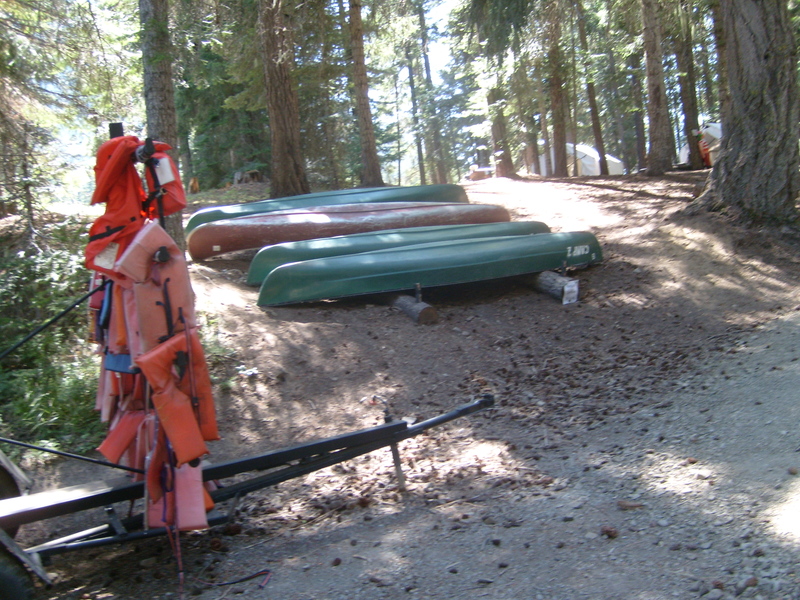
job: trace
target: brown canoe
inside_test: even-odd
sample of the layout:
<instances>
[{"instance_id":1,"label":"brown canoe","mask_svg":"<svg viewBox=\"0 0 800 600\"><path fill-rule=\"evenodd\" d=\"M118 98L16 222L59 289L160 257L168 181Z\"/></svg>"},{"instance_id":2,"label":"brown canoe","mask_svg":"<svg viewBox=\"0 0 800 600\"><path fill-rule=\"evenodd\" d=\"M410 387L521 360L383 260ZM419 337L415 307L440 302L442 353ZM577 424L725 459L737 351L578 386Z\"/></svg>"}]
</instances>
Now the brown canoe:
<instances>
[{"instance_id":1,"label":"brown canoe","mask_svg":"<svg viewBox=\"0 0 800 600\"><path fill-rule=\"evenodd\" d=\"M506 222L510 220L510 215L504 207L494 205L455 203L435 203L390 202L386 203L367 203L312 207L216 221L204 224L191 231L187 239L188 250L192 258L197 261L228 252L260 248L266 245L388 229L428 226Z\"/></svg>"}]
</instances>

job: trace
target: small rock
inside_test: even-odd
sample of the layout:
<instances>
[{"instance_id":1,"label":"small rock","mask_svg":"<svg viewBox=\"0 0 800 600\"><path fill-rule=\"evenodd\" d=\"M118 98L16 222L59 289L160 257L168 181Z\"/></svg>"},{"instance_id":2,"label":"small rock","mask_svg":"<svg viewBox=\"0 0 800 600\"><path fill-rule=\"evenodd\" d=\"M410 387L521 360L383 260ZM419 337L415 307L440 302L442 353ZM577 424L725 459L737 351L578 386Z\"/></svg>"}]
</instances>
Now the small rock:
<instances>
[{"instance_id":1,"label":"small rock","mask_svg":"<svg viewBox=\"0 0 800 600\"><path fill-rule=\"evenodd\" d=\"M724 596L724 592L718 588L714 588L701 597L705 600L720 600Z\"/></svg>"},{"instance_id":2,"label":"small rock","mask_svg":"<svg viewBox=\"0 0 800 600\"><path fill-rule=\"evenodd\" d=\"M144 559L139 562L140 566L144 568L150 568L154 566L158 563L158 558L156 557L149 557L151 558Z\"/></svg>"},{"instance_id":3,"label":"small rock","mask_svg":"<svg viewBox=\"0 0 800 600\"><path fill-rule=\"evenodd\" d=\"M617 529L613 527L609 526L603 526L600 533L609 539L614 539L618 537L619 533Z\"/></svg>"},{"instance_id":4,"label":"small rock","mask_svg":"<svg viewBox=\"0 0 800 600\"><path fill-rule=\"evenodd\" d=\"M758 578L752 576L736 584L735 592L737 596L743 593L747 588L754 587L758 586Z\"/></svg>"},{"instance_id":5,"label":"small rock","mask_svg":"<svg viewBox=\"0 0 800 600\"><path fill-rule=\"evenodd\" d=\"M788 469L788 473L793 476L798 475L799 470L795 467L791 467Z\"/></svg>"},{"instance_id":6,"label":"small rock","mask_svg":"<svg viewBox=\"0 0 800 600\"><path fill-rule=\"evenodd\" d=\"M493 583L494 581L489 579L485 579L481 578L483 579L478 579L477 582L480 585L489 585Z\"/></svg>"},{"instance_id":7,"label":"small rock","mask_svg":"<svg viewBox=\"0 0 800 600\"><path fill-rule=\"evenodd\" d=\"M225 525L223 532L224 535L233 536L238 535L242 532L242 528L241 524L237 523L229 523Z\"/></svg>"},{"instance_id":8,"label":"small rock","mask_svg":"<svg viewBox=\"0 0 800 600\"><path fill-rule=\"evenodd\" d=\"M334 558L331 563L331 566L335 567L341 565L342 561L342 559L337 557L338 558Z\"/></svg>"},{"instance_id":9,"label":"small rock","mask_svg":"<svg viewBox=\"0 0 800 600\"><path fill-rule=\"evenodd\" d=\"M619 500L617 503L618 508L621 510L631 510L641 508L645 506L640 503L631 501L623 500Z\"/></svg>"},{"instance_id":10,"label":"small rock","mask_svg":"<svg viewBox=\"0 0 800 600\"><path fill-rule=\"evenodd\" d=\"M660 527L668 527L672 524L671 523L668 519L661 519L657 521L657 525Z\"/></svg>"},{"instance_id":11,"label":"small rock","mask_svg":"<svg viewBox=\"0 0 800 600\"><path fill-rule=\"evenodd\" d=\"M498 565L499 570L500 569L504 569L508 567L509 566L508 563L502 562L501 561Z\"/></svg>"},{"instance_id":12,"label":"small rock","mask_svg":"<svg viewBox=\"0 0 800 600\"><path fill-rule=\"evenodd\" d=\"M491 542L491 544L498 547L501 545L502 541L499 539L492 539Z\"/></svg>"}]
</instances>

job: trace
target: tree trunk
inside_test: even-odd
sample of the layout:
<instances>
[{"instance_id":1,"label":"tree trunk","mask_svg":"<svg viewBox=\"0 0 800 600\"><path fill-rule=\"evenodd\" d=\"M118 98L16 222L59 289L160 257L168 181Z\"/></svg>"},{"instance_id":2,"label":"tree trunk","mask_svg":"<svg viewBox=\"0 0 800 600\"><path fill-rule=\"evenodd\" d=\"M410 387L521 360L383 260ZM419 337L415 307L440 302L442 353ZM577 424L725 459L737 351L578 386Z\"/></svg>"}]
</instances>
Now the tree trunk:
<instances>
[{"instance_id":1,"label":"tree trunk","mask_svg":"<svg viewBox=\"0 0 800 600\"><path fill-rule=\"evenodd\" d=\"M418 16L420 30L422 55L425 74L427 102L425 103L427 115L426 116L432 142L432 148L434 171L434 183L449 183L449 176L444 157L441 129L442 125L436 110L431 68L428 53L428 31L426 23L423 2L418 2L416 7Z\"/></svg>"},{"instance_id":2,"label":"tree trunk","mask_svg":"<svg viewBox=\"0 0 800 600\"><path fill-rule=\"evenodd\" d=\"M412 120L414 128L414 135L418 162L420 185L427 185L422 137L420 128L418 107L415 83L413 61L413 56L408 46L406 49L406 55L411 104L412 106Z\"/></svg>"},{"instance_id":3,"label":"tree trunk","mask_svg":"<svg viewBox=\"0 0 800 600\"><path fill-rule=\"evenodd\" d=\"M719 0L709 0L709 4L713 17L714 26L713 30L717 54L717 72L719 95L720 119L724 129L731 103L728 79L728 55L726 47L726 34L723 22L724 21L721 6Z\"/></svg>"},{"instance_id":4,"label":"tree trunk","mask_svg":"<svg viewBox=\"0 0 800 600\"><path fill-rule=\"evenodd\" d=\"M301 143L298 95L293 75L294 61L294 50L291 23L287 22L282 0L259 0L259 33L262 49L266 83L267 105L269 120L272 165L271 174L271 198L277 198L302 194L310 192L301 149Z\"/></svg>"},{"instance_id":5,"label":"tree trunk","mask_svg":"<svg viewBox=\"0 0 800 600\"><path fill-rule=\"evenodd\" d=\"M20 164L21 168L21 195L27 221L28 234L29 239L34 235L36 223L35 224L34 201L31 168L31 149L29 129L29 124L26 122L22 122L22 142L20 146L21 156Z\"/></svg>"},{"instance_id":6,"label":"tree trunk","mask_svg":"<svg viewBox=\"0 0 800 600\"><path fill-rule=\"evenodd\" d=\"M385 185L383 181L373 125L369 100L369 89L366 69L363 38L363 28L361 14L361 0L349 0L349 20L354 74L353 81L356 93L356 113L360 135L362 168L361 173L361 185L368 187L376 187Z\"/></svg>"},{"instance_id":7,"label":"tree trunk","mask_svg":"<svg viewBox=\"0 0 800 600\"><path fill-rule=\"evenodd\" d=\"M549 80L550 102L552 114L553 144L554 165L552 175L565 178L568 174L567 151L566 147L567 139L567 100L565 96L563 80L563 58L561 53L560 40L561 34L560 15L555 7L551 7L551 17L547 26L549 50L547 58L549 65Z\"/></svg>"},{"instance_id":8,"label":"tree trunk","mask_svg":"<svg viewBox=\"0 0 800 600\"><path fill-rule=\"evenodd\" d=\"M733 213L747 220L774 224L796 222L798 217L796 203L800 186L800 152L798 148L800 111L797 80L797 50L785 0L729 0L721 8L725 32L730 104L727 120L723 122L724 132L721 152L710 176L708 189L697 201L713 209L729 207Z\"/></svg>"},{"instance_id":9,"label":"tree trunk","mask_svg":"<svg viewBox=\"0 0 800 600\"><path fill-rule=\"evenodd\" d=\"M542 136L544 143L544 171L543 176L553 176L552 154L547 116L547 109L544 94L542 90L544 83L537 82L536 93L539 105Z\"/></svg>"},{"instance_id":10,"label":"tree trunk","mask_svg":"<svg viewBox=\"0 0 800 600\"><path fill-rule=\"evenodd\" d=\"M488 94L488 98L489 110L491 118L491 127L493 150L495 161L495 177L515 177L516 173L507 138L507 133L506 120L503 107L504 103L504 99L500 88L492 88Z\"/></svg>"},{"instance_id":11,"label":"tree trunk","mask_svg":"<svg viewBox=\"0 0 800 600\"><path fill-rule=\"evenodd\" d=\"M600 175L609 175L605 147L602 134L602 129L596 97L596 95L589 57L589 49L586 32L585 23L585 15L581 0L577 0L576 5L578 13L578 24L580 44L585 57L586 88L592 126L592 130L595 143L595 148L599 155L599 161Z\"/></svg>"},{"instance_id":12,"label":"tree trunk","mask_svg":"<svg viewBox=\"0 0 800 600\"><path fill-rule=\"evenodd\" d=\"M619 83L622 78L617 68L617 61L616 56L610 43L605 53L608 55L608 72L611 84L605 88L612 98L608 101L609 111L612 115L613 125L616 135L612 137L615 148L611 151L624 160L626 171L632 172L635 161L634 154L626 140L626 132L624 115L621 109L620 88L622 87ZM604 31L607 35L608 30Z\"/></svg>"},{"instance_id":13,"label":"tree trunk","mask_svg":"<svg viewBox=\"0 0 800 600\"><path fill-rule=\"evenodd\" d=\"M172 49L169 28L169 9L168 0L139 0L139 12L141 28L141 41L143 65L145 106L146 110L148 136L168 144L174 148L168 153L178 167L179 163L177 115L175 106L172 73ZM166 230L182 250L186 247L182 223L181 210L165 218Z\"/></svg>"},{"instance_id":14,"label":"tree trunk","mask_svg":"<svg viewBox=\"0 0 800 600\"><path fill-rule=\"evenodd\" d=\"M683 109L684 134L686 138L689 151L689 164L692 169L698 170L703 168L703 161L698 144L699 119L696 86L695 65L692 51L693 43L691 13L691 7L686 0L679 5L680 32L676 39L675 53L677 62L681 101Z\"/></svg>"},{"instance_id":15,"label":"tree trunk","mask_svg":"<svg viewBox=\"0 0 800 600\"><path fill-rule=\"evenodd\" d=\"M634 53L631 57L631 79L632 95L634 103L634 113L633 113L636 142L637 170L641 172L647 167L646 143L646 138L644 124L644 106L642 88L639 72L641 65L639 53Z\"/></svg>"},{"instance_id":16,"label":"tree trunk","mask_svg":"<svg viewBox=\"0 0 800 600\"><path fill-rule=\"evenodd\" d=\"M642 17L644 46L646 57L646 65L648 97L647 110L649 125L649 146L647 174L653 176L663 175L672 165L672 136L669 119L668 104L663 66L662 32L658 4L653 0L641 0L641 13Z\"/></svg>"}]
</instances>

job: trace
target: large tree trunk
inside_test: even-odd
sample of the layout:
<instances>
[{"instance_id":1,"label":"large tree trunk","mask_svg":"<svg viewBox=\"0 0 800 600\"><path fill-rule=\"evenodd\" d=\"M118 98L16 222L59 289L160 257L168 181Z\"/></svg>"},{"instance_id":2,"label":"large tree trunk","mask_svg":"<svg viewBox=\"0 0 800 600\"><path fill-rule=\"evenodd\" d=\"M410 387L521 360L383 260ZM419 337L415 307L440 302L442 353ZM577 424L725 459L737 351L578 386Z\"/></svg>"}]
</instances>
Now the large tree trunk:
<instances>
[{"instance_id":1,"label":"large tree trunk","mask_svg":"<svg viewBox=\"0 0 800 600\"><path fill-rule=\"evenodd\" d=\"M547 108L543 91L544 82L536 81L536 94L540 112L540 116L542 136L544 144L544 169L543 176L553 176L552 154L547 114Z\"/></svg>"},{"instance_id":2,"label":"large tree trunk","mask_svg":"<svg viewBox=\"0 0 800 600\"><path fill-rule=\"evenodd\" d=\"M641 0L644 46L646 57L646 64L648 99L647 110L649 125L649 146L647 175L658 176L666 172L672 165L672 135L669 120L668 105L663 67L662 32L658 4L653 0Z\"/></svg>"},{"instance_id":3,"label":"large tree trunk","mask_svg":"<svg viewBox=\"0 0 800 600\"><path fill-rule=\"evenodd\" d=\"M681 2L679 8L680 30L676 39L675 50L678 69L678 76L683 114L684 133L689 150L689 164L691 168L697 170L703 168L703 161L698 144L699 121L694 57L692 51L693 43L691 13L691 6L686 2Z\"/></svg>"},{"instance_id":4,"label":"large tree trunk","mask_svg":"<svg viewBox=\"0 0 800 600\"><path fill-rule=\"evenodd\" d=\"M425 104L426 118L432 144L434 182L439 184L450 183L444 155L441 130L442 126L441 121L436 111L433 82L428 50L428 34L423 3L419 1L416 7L420 30L422 55L425 74L427 102Z\"/></svg>"},{"instance_id":5,"label":"large tree trunk","mask_svg":"<svg viewBox=\"0 0 800 600\"><path fill-rule=\"evenodd\" d=\"M719 0L709 0L709 7L712 11L714 27L713 30L716 46L717 58L717 76L719 84L719 97L720 121L724 128L730 109L730 96L728 78L728 56L726 46L726 33L724 29L722 10Z\"/></svg>"},{"instance_id":6,"label":"large tree trunk","mask_svg":"<svg viewBox=\"0 0 800 600\"><path fill-rule=\"evenodd\" d=\"M726 58L729 82L730 106L723 130L722 150L711 174L707 191L697 201L712 208L729 207L733 213L755 222L780 223L796 222L798 215L796 205L800 184L800 152L798 148L800 109L798 98L796 45L785 0L728 0L721 8L726 40Z\"/></svg>"},{"instance_id":7,"label":"large tree trunk","mask_svg":"<svg viewBox=\"0 0 800 600\"><path fill-rule=\"evenodd\" d=\"M584 54L585 60L584 66L587 80L586 84L592 129L596 149L599 155L599 161L600 175L609 175L608 165L599 114L594 83L589 58L589 49L585 24L585 15L582 2L577 0L576 6L578 14L579 37L581 45L581 49Z\"/></svg>"},{"instance_id":8,"label":"large tree trunk","mask_svg":"<svg viewBox=\"0 0 800 600\"><path fill-rule=\"evenodd\" d=\"M567 144L567 100L564 88L563 61L560 44L561 31L560 16L555 5L551 9L551 17L547 26L549 49L547 59L549 63L549 85L553 135L553 152L554 158L553 175L559 177L566 177L568 173L566 142Z\"/></svg>"},{"instance_id":9,"label":"large tree trunk","mask_svg":"<svg viewBox=\"0 0 800 600\"><path fill-rule=\"evenodd\" d=\"M631 57L630 61L631 77L631 89L634 105L633 117L636 140L636 158L637 170L640 172L646 169L647 163L646 138L643 113L644 113L644 105L641 81L639 74L641 66L641 58L638 53L634 53Z\"/></svg>"},{"instance_id":10,"label":"large tree trunk","mask_svg":"<svg viewBox=\"0 0 800 600\"><path fill-rule=\"evenodd\" d=\"M494 158L495 158L495 175L498 177L515 177L516 173L507 138L507 133L506 120L503 107L504 103L504 99L502 93L499 88L492 88L488 94L488 101L491 120L491 128Z\"/></svg>"},{"instance_id":11,"label":"large tree trunk","mask_svg":"<svg viewBox=\"0 0 800 600\"><path fill-rule=\"evenodd\" d=\"M361 184L368 187L384 186L378 154L369 101L369 89L366 69L363 38L363 28L361 14L361 0L349 0L349 21L354 74L353 81L356 93L356 114L360 133L362 166L361 177Z\"/></svg>"},{"instance_id":12,"label":"large tree trunk","mask_svg":"<svg viewBox=\"0 0 800 600\"><path fill-rule=\"evenodd\" d=\"M175 105L172 75L172 49L169 30L169 9L168 0L139 0L139 5L144 82L144 90L148 137L170 144L174 148L168 153L178 166L179 162L177 117ZM181 210L165 218L166 230L180 248L186 248L183 228Z\"/></svg>"},{"instance_id":13,"label":"large tree trunk","mask_svg":"<svg viewBox=\"0 0 800 600\"><path fill-rule=\"evenodd\" d=\"M259 0L259 35L261 42L265 72L271 146L271 197L276 198L301 194L310 192L301 149L301 143L298 95L293 77L294 59L294 50L291 24L285 19L283 0Z\"/></svg>"},{"instance_id":14,"label":"large tree trunk","mask_svg":"<svg viewBox=\"0 0 800 600\"><path fill-rule=\"evenodd\" d=\"M427 183L424 154L423 143L419 119L419 114L416 90L413 60L413 56L408 46L406 49L406 57L408 73L408 79L410 94L412 113L412 119L414 130L414 135L417 154L417 158L419 173L420 185L426 185Z\"/></svg>"}]
</instances>

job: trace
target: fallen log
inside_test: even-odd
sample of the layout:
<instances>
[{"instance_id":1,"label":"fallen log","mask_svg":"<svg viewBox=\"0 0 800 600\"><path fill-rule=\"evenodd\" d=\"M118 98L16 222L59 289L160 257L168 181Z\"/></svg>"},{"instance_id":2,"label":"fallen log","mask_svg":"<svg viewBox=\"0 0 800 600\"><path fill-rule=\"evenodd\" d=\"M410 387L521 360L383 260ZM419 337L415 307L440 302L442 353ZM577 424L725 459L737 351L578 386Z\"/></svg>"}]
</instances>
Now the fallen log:
<instances>
[{"instance_id":1,"label":"fallen log","mask_svg":"<svg viewBox=\"0 0 800 600\"><path fill-rule=\"evenodd\" d=\"M532 275L523 278L523 283L540 292L545 293L560 300L564 305L574 303L578 301L579 293L579 280L563 276L553 271L545 271Z\"/></svg>"},{"instance_id":2,"label":"fallen log","mask_svg":"<svg viewBox=\"0 0 800 600\"><path fill-rule=\"evenodd\" d=\"M384 302L388 305L402 311L418 324L429 325L438 322L438 313L434 307L411 296L402 294L392 294L384 297Z\"/></svg>"}]
</instances>

